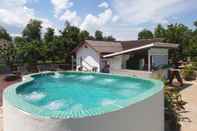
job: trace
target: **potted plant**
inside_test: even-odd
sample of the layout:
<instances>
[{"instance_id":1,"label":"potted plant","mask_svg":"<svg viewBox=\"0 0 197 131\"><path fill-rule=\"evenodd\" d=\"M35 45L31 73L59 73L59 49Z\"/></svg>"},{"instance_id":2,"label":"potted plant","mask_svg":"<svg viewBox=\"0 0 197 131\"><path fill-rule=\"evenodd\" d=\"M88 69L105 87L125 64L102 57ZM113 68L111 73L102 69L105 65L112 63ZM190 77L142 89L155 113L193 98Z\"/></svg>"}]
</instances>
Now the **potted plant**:
<instances>
[{"instance_id":1,"label":"potted plant","mask_svg":"<svg viewBox=\"0 0 197 131\"><path fill-rule=\"evenodd\" d=\"M192 66L186 66L182 71L182 75L184 79L188 81L195 80L196 78L196 72L194 70Z\"/></svg>"}]
</instances>

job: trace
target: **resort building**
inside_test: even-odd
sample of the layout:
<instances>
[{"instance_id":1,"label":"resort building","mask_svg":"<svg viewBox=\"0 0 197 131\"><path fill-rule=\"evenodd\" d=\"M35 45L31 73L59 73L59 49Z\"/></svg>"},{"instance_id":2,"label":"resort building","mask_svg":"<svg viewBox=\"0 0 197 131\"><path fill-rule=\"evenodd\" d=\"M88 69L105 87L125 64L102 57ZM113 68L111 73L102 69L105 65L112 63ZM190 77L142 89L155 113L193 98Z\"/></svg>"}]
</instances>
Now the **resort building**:
<instances>
[{"instance_id":1,"label":"resort building","mask_svg":"<svg viewBox=\"0 0 197 131\"><path fill-rule=\"evenodd\" d=\"M145 40L125 41L117 41L113 42L101 41L87 40L74 50L74 51L76 55L76 67L78 71L80 68L85 71L90 71L96 69L96 71L100 72L104 69L106 65L108 65L110 69L110 71L115 70L127 69L132 70L136 70L151 71L155 68L158 68L165 65L168 65L169 54L169 50L177 49L178 45L177 44L169 43L164 43L159 39L151 39L149 40Z\"/></svg>"}]
</instances>

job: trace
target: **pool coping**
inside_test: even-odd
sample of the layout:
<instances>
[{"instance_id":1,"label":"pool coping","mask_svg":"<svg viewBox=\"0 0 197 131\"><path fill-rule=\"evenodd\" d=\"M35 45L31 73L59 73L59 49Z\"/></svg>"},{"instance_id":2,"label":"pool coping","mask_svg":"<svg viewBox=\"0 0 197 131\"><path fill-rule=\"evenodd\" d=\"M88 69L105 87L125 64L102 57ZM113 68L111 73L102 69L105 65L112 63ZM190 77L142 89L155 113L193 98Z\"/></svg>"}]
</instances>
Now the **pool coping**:
<instances>
[{"instance_id":1,"label":"pool coping","mask_svg":"<svg viewBox=\"0 0 197 131\"><path fill-rule=\"evenodd\" d=\"M47 72L36 73L23 76L22 80L23 81L18 83L11 85L4 91L3 96L4 99L19 110L29 115L31 115L38 118L55 119L76 119L101 115L111 112L117 111L121 109L126 107L131 106L136 103L144 100L148 98L161 91L162 91L163 87L164 87L163 82L162 82L158 80L144 78L134 77L126 75L107 74L103 73L82 72L70 71L45 71ZM135 97L132 97L132 99L125 100L125 101L121 103L117 103L120 105L110 105L103 107L93 108L88 110L84 110L77 112L53 111L41 108L37 106L31 104L27 102L18 96L16 92L16 88L21 85L28 83L34 80L33 76L37 75L55 73L55 72L64 73L86 74L94 74L110 76L115 76L129 78L133 78L147 81L147 80L152 82L154 84L153 88L150 89L140 94Z\"/></svg>"}]
</instances>

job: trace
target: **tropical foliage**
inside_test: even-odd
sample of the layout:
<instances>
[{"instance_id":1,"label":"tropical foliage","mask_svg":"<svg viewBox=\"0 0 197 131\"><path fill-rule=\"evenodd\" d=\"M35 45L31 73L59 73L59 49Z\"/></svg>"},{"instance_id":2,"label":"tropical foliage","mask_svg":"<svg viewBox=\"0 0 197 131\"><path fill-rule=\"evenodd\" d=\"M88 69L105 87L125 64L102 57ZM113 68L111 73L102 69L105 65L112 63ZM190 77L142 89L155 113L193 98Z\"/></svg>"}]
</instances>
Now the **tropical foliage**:
<instances>
[{"instance_id":1,"label":"tropical foliage","mask_svg":"<svg viewBox=\"0 0 197 131\"><path fill-rule=\"evenodd\" d=\"M191 65L189 65L185 67L184 68L182 71L182 75L184 79L188 81L193 80L197 79L196 78L196 73L193 66Z\"/></svg>"},{"instance_id":2,"label":"tropical foliage","mask_svg":"<svg viewBox=\"0 0 197 131\"><path fill-rule=\"evenodd\" d=\"M67 22L65 24L65 28L61 31L59 31L59 35L56 35L55 30L56 29L51 28L47 28L45 33L43 35L42 30L42 21L34 20L30 20L28 24L27 24L22 32L22 36L20 37L15 37L13 41L8 32L2 27L0 29L0 39L3 39L10 46L6 46L6 48L2 49L1 47L0 52L1 50L0 55L4 60L7 64L11 65L11 62L26 64L35 65L33 64L49 62L71 63L71 56L72 50L78 46L82 42L88 39L100 40L115 41L115 39L111 36L103 36L103 33L100 31L96 31L95 36L90 36L89 32L85 30L80 30L78 27L72 26Z\"/></svg>"},{"instance_id":3,"label":"tropical foliage","mask_svg":"<svg viewBox=\"0 0 197 131\"><path fill-rule=\"evenodd\" d=\"M138 38L139 40L144 39L152 39L153 37L153 33L149 30L146 29L142 30L140 33L139 31Z\"/></svg>"},{"instance_id":4,"label":"tropical foliage","mask_svg":"<svg viewBox=\"0 0 197 131\"><path fill-rule=\"evenodd\" d=\"M179 44L179 49L177 53L176 51L176 57L184 59L182 58L190 57L195 58L197 55L197 21L193 23L195 27L193 30L186 26L185 25L176 23L177 24L172 24L168 25L165 27L160 24L154 29L154 33L149 30L145 29L138 33L138 39L146 39L157 38L161 38L164 42L175 43Z\"/></svg>"},{"instance_id":5,"label":"tropical foliage","mask_svg":"<svg viewBox=\"0 0 197 131\"><path fill-rule=\"evenodd\" d=\"M10 46L5 50L1 50L1 57L5 58L8 63L13 63L10 61L22 63L35 64L41 62L60 62L71 63L71 56L72 50L78 46L82 42L87 39L94 40L116 41L112 36L104 36L102 31L95 31L95 36L91 36L88 31L82 30L81 31L78 27L72 26L67 21L63 30L59 31L58 36L54 28L48 28L45 33L43 33L42 26L42 22L37 20L30 20L28 24L27 24L22 32L22 37L16 37L12 39L7 31L2 27L0 29L0 39L7 40ZM155 28L153 32L149 30L145 29L138 34L139 38L137 39L143 39L162 38L163 41L171 43L179 43L179 51L175 52L177 57L182 58L190 57L194 60L197 60L197 20L194 24L195 29L191 29L183 24L171 24L167 26L163 26L160 24ZM7 57L11 56L12 58Z\"/></svg>"}]
</instances>

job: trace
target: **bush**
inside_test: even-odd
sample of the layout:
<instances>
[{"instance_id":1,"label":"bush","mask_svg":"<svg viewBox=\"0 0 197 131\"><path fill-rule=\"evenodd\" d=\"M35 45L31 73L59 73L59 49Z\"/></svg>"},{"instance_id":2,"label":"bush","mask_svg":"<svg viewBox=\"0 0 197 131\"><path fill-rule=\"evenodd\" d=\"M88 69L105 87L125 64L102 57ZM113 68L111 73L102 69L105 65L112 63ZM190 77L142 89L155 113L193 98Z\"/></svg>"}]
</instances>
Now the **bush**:
<instances>
[{"instance_id":1,"label":"bush","mask_svg":"<svg viewBox=\"0 0 197 131\"><path fill-rule=\"evenodd\" d=\"M3 73L6 68L6 65L4 64L0 64L0 73Z\"/></svg>"},{"instance_id":2,"label":"bush","mask_svg":"<svg viewBox=\"0 0 197 131\"><path fill-rule=\"evenodd\" d=\"M192 66L194 70L197 70L197 62L192 62Z\"/></svg>"},{"instance_id":3,"label":"bush","mask_svg":"<svg viewBox=\"0 0 197 131\"><path fill-rule=\"evenodd\" d=\"M195 80L196 78L196 73L193 67L194 66L186 66L182 71L182 75L185 80L190 81L191 80Z\"/></svg>"}]
</instances>

